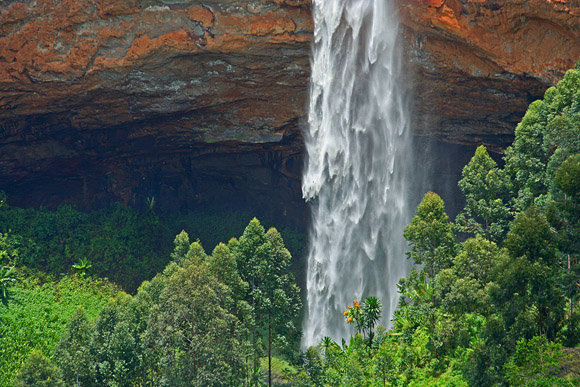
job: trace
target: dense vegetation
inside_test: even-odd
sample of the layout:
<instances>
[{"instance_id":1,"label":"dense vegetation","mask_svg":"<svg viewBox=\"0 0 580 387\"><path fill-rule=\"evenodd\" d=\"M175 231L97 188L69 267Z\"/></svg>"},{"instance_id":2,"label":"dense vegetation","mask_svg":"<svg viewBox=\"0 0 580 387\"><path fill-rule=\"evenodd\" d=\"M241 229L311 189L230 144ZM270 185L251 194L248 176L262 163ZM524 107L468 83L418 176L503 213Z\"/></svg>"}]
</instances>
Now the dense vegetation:
<instances>
[{"instance_id":1,"label":"dense vegetation","mask_svg":"<svg viewBox=\"0 0 580 387\"><path fill-rule=\"evenodd\" d=\"M467 203L453 224L448 220L442 199L435 193L427 193L404 234L409 243L409 258L421 266L399 282L401 298L390 332L379 329L371 336L358 322L355 336L340 345L328 338L323 339L321 351L311 347L306 365L312 385L342 386L580 386L580 263L580 63L555 87L548 89L543 100L532 103L517 129L514 143L506 152L502 169L489 155L484 146L479 147L464 170L459 185ZM349 323L357 313L367 322L364 308L356 301L344 312Z\"/></svg>"},{"instance_id":2,"label":"dense vegetation","mask_svg":"<svg viewBox=\"0 0 580 387\"><path fill-rule=\"evenodd\" d=\"M155 386L199 385L203 386L242 385L261 378L260 358L281 355L291 359L298 349L300 335L296 324L301 305L298 288L289 267L291 256L277 230L272 228L266 232L258 220L253 219L240 238L218 244L211 255L207 255L198 241L191 243L185 230L175 237L171 262L150 281L143 282L134 297L116 290L105 282L84 278L88 264L76 263L78 272L59 281L49 280L24 286L6 286L7 294L1 327L4 352L11 354L1 360L14 362L2 369L3 385L10 385L18 368L22 367L16 383L23 386L51 385L116 386L150 385ZM2 252L13 262L20 253L5 243ZM31 277L43 277L29 270L21 275L29 282ZM28 360L22 365L22 359L29 354Z\"/></svg>"},{"instance_id":3,"label":"dense vegetation","mask_svg":"<svg viewBox=\"0 0 580 387\"><path fill-rule=\"evenodd\" d=\"M10 261L17 267L33 268L56 276L74 271L71 266L85 260L91 264L90 273L101 278L107 278L133 294L143 281L151 279L168 264L174 236L182 230L186 230L205 245L213 246L243 232L251 216L242 212L225 212L205 210L183 215L167 214L156 214L154 206L144 213L132 208L116 204L110 207L90 212L80 211L69 205L64 205L55 210L10 207L0 192L0 230L0 248L16 252ZM295 230L284 228L280 230L293 256L301 256L305 237ZM292 270L298 275L303 268L295 266Z\"/></svg>"},{"instance_id":4,"label":"dense vegetation","mask_svg":"<svg viewBox=\"0 0 580 387\"><path fill-rule=\"evenodd\" d=\"M22 279L9 288L9 300L5 300L5 305L0 305L0 386L12 386L15 377L25 360L34 348L43 353L52 354L63 333L66 329L67 323L78 307L82 307L88 319L94 320L102 308L110 298L119 294L119 290L110 284L101 280L84 278L76 275L63 278L59 281L29 275L26 279Z\"/></svg>"},{"instance_id":5,"label":"dense vegetation","mask_svg":"<svg viewBox=\"0 0 580 387\"><path fill-rule=\"evenodd\" d=\"M267 230L254 218L245 228L242 235L226 244L207 237L217 247L208 255L199 241L190 241L189 234L175 229L190 221L184 219L168 220L155 215L153 205L145 215L121 206L85 214L65 205L56 211L10 209L0 197L0 385L43 386L233 386L273 384L303 386L580 386L580 93L580 64L555 87L548 90L543 100L532 103L516 131L514 144L507 150L501 167L482 145L464 170L459 186L465 197L465 206L453 223L447 217L443 201L436 193L426 193L404 235L409 243L408 255L418 267L399 282L400 301L390 331L378 326L382 302L373 296L344 307L344 322L353 326L353 337L338 343L326 336L319 346L300 353L298 321L301 304L298 287L290 270L291 256L280 233L274 228ZM211 234L223 240L242 231L234 216L214 229L212 217L193 220L195 236ZM107 277L124 288L130 295L96 277ZM301 237L286 233L299 252Z\"/></svg>"}]
</instances>

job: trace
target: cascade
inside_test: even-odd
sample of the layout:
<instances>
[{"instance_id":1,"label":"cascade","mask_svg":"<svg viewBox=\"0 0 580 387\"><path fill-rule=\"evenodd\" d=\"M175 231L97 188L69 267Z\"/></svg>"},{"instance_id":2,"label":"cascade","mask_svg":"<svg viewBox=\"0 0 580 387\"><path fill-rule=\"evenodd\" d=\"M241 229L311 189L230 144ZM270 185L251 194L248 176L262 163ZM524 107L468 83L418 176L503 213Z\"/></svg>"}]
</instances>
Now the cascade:
<instances>
[{"instance_id":1,"label":"cascade","mask_svg":"<svg viewBox=\"0 0 580 387\"><path fill-rule=\"evenodd\" d=\"M303 346L318 345L324 335L339 340L354 333L344 320L342 313L353 300L371 296L379 297L383 305L382 325L387 327L398 302L397 281L409 272L412 263L404 257L407 245L402 235L403 229L410 219L410 185L417 172L412 170L409 118L402 67L402 51L399 44L399 25L393 0L313 0L315 30L312 57L309 114L309 124L304 133L307 153L302 185L303 195L310 204L312 213L307 270L307 315L305 319Z\"/></svg>"}]
</instances>

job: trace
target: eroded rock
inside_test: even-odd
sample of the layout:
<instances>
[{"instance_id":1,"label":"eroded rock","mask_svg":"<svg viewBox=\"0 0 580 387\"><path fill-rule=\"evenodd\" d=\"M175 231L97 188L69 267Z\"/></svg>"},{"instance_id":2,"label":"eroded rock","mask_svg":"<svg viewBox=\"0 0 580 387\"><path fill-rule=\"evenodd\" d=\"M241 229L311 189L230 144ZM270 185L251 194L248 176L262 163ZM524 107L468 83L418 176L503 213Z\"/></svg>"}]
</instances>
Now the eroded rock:
<instances>
[{"instance_id":1,"label":"eroded rock","mask_svg":"<svg viewBox=\"0 0 580 387\"><path fill-rule=\"evenodd\" d=\"M311 0L97 0L45 0L25 1L3 0L0 11L0 184L19 205L55 204L65 201L89 205L112 199L135 205L149 195L165 196L177 208L204 201L191 198L205 179L209 187L225 183L234 199L245 189L279 196L277 205L291 197L300 202L300 176L303 147L300 128L305 122L308 93L310 47L313 29ZM498 151L511 141L514 128L531 100L541 97L547 87L556 83L580 56L580 5L573 0L399 0L410 88L413 92L414 134L452 143L469 145L488 144Z\"/></svg>"}]
</instances>

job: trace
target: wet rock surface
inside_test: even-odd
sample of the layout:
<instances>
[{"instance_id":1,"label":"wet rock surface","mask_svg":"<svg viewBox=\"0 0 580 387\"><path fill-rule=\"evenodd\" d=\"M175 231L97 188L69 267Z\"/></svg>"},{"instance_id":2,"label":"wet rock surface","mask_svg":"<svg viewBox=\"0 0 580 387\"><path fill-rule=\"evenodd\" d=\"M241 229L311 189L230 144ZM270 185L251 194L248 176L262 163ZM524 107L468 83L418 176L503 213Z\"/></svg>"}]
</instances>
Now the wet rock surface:
<instances>
[{"instance_id":1,"label":"wet rock surface","mask_svg":"<svg viewBox=\"0 0 580 387\"><path fill-rule=\"evenodd\" d=\"M140 206L148 196L155 196L159 205L181 211L210 203L252 206L301 224L307 212L299 191L304 148L300 131L307 114L310 47L313 37L311 0L202 1L196 0L49 0L24 1L4 0L0 5L0 185L17 205L51 205L68 202L91 208L112 200ZM511 141L514 128L531 100L541 97L547 87L556 83L580 56L580 4L562 0L428 0L397 0L400 8L414 115L414 134L434 141L472 146L484 143L499 151Z\"/></svg>"}]
</instances>

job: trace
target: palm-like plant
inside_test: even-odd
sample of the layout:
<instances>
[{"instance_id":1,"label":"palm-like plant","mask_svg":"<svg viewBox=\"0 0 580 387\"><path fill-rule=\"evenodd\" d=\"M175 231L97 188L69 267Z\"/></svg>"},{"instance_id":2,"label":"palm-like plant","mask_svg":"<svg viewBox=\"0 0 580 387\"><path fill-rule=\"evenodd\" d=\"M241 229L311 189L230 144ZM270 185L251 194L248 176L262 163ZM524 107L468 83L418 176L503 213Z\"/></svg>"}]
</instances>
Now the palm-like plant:
<instances>
[{"instance_id":1,"label":"palm-like plant","mask_svg":"<svg viewBox=\"0 0 580 387\"><path fill-rule=\"evenodd\" d=\"M372 347L372 343L374 336L374 328L379 319L381 315L381 311L382 307L380 300L376 297L367 297L363 304L363 312L365 323L365 327L368 333L369 347Z\"/></svg>"},{"instance_id":2,"label":"palm-like plant","mask_svg":"<svg viewBox=\"0 0 580 387\"><path fill-rule=\"evenodd\" d=\"M372 341L374 337L374 328L381 315L382 307L380 300L376 297L367 297L362 305L356 300L353 301L353 306L348 306L348 307L343 314L346 319L347 323L352 323L356 325L357 333L361 333L364 337L368 337L369 343L369 347L372 346Z\"/></svg>"},{"instance_id":3,"label":"palm-like plant","mask_svg":"<svg viewBox=\"0 0 580 387\"><path fill-rule=\"evenodd\" d=\"M77 263L72 265L73 269L75 269L80 275L84 277L89 269L93 266L92 265L89 260L85 258L81 258Z\"/></svg>"},{"instance_id":4,"label":"palm-like plant","mask_svg":"<svg viewBox=\"0 0 580 387\"><path fill-rule=\"evenodd\" d=\"M419 281L412 289L399 288L405 296L406 296L415 303L429 303L433 301L434 293L434 289L432 285L428 280L424 272L421 272L419 276Z\"/></svg>"},{"instance_id":5,"label":"palm-like plant","mask_svg":"<svg viewBox=\"0 0 580 387\"><path fill-rule=\"evenodd\" d=\"M154 209L156 202L155 197L153 196L149 197L147 197L146 200L147 212L152 214L154 213Z\"/></svg>"},{"instance_id":6,"label":"palm-like plant","mask_svg":"<svg viewBox=\"0 0 580 387\"><path fill-rule=\"evenodd\" d=\"M264 369L263 371L259 366L250 370L249 379L249 386L260 387L264 387L268 385L263 380L265 373Z\"/></svg>"}]
</instances>

